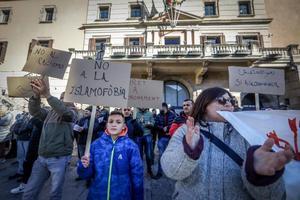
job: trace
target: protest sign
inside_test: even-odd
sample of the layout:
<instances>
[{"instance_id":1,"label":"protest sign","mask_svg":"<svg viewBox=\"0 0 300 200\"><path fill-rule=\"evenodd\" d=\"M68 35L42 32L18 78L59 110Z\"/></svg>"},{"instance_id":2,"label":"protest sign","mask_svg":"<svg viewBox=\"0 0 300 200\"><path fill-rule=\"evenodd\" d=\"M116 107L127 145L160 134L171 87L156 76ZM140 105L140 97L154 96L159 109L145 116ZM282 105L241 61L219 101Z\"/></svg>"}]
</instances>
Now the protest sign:
<instances>
[{"instance_id":1,"label":"protest sign","mask_svg":"<svg viewBox=\"0 0 300 200\"><path fill-rule=\"evenodd\" d=\"M7 77L8 96L11 97L17 97L24 98L33 96L33 92L31 87L30 84L31 80L36 79L41 79L41 76L26 76L22 77ZM48 77L44 77L44 81L49 88L49 84Z\"/></svg>"},{"instance_id":2,"label":"protest sign","mask_svg":"<svg viewBox=\"0 0 300 200\"><path fill-rule=\"evenodd\" d=\"M128 106L130 107L151 108L160 108L163 101L163 81L150 80L140 79L131 79L130 82L130 86L128 102Z\"/></svg>"},{"instance_id":3,"label":"protest sign","mask_svg":"<svg viewBox=\"0 0 300 200\"><path fill-rule=\"evenodd\" d=\"M23 69L23 71L31 72L56 78L63 79L65 72L69 62L71 56L70 52L63 51L45 47L35 45Z\"/></svg>"},{"instance_id":4,"label":"protest sign","mask_svg":"<svg viewBox=\"0 0 300 200\"><path fill-rule=\"evenodd\" d=\"M300 138L299 132L300 118L300 111L291 111L293 110L282 111L277 110L275 111L253 111L233 112L229 112L219 111L218 113L222 116L252 145L261 145L269 138L274 138L275 144L273 149L277 151L284 148L288 144L294 150L295 154L294 160L289 163L286 167L284 174L284 178L286 186L288 199L295 200L300 200L300 192L297 188L300 184L300 154L299 150Z\"/></svg>"},{"instance_id":5,"label":"protest sign","mask_svg":"<svg viewBox=\"0 0 300 200\"><path fill-rule=\"evenodd\" d=\"M131 64L103 61L99 61L79 59L73 59L71 65L68 82L66 87L65 100L67 101L86 104L99 105L117 107L126 107L128 98L130 77L131 68Z\"/></svg>"},{"instance_id":6,"label":"protest sign","mask_svg":"<svg viewBox=\"0 0 300 200\"><path fill-rule=\"evenodd\" d=\"M235 67L229 67L229 87L231 91L237 92L241 92L258 93L263 94L284 95L285 93L285 87L284 70L275 69L257 68Z\"/></svg>"}]
</instances>

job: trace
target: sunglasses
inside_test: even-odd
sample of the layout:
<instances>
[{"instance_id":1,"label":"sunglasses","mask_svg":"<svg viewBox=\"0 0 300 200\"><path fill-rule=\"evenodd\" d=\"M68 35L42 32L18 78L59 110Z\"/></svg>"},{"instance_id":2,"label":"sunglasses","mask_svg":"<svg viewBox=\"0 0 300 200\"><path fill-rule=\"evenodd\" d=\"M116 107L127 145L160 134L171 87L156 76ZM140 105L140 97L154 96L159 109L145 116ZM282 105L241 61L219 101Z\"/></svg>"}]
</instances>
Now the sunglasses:
<instances>
[{"instance_id":1,"label":"sunglasses","mask_svg":"<svg viewBox=\"0 0 300 200\"><path fill-rule=\"evenodd\" d=\"M217 98L216 99L216 100L219 104L224 105L227 103L231 103L229 104L234 105L236 104L236 100L232 98L228 98L228 99L224 97L219 97Z\"/></svg>"}]
</instances>

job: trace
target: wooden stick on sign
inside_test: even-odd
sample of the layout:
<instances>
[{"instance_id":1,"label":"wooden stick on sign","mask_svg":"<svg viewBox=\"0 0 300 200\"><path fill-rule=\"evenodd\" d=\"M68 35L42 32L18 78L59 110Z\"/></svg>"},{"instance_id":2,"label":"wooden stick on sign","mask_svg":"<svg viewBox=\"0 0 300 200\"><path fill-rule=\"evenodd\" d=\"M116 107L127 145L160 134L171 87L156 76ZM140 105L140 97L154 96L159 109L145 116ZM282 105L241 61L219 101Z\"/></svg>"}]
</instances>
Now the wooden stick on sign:
<instances>
[{"instance_id":1,"label":"wooden stick on sign","mask_svg":"<svg viewBox=\"0 0 300 200\"><path fill-rule=\"evenodd\" d=\"M88 132L86 145L85 150L84 156L85 154L85 156L89 156L91 142L92 140L93 131L94 127L94 124L96 112L96 106L93 105L92 107L92 111L90 120Z\"/></svg>"},{"instance_id":2,"label":"wooden stick on sign","mask_svg":"<svg viewBox=\"0 0 300 200\"><path fill-rule=\"evenodd\" d=\"M257 93L255 93L255 104L257 112L259 109L260 111L259 98L259 94Z\"/></svg>"},{"instance_id":3,"label":"wooden stick on sign","mask_svg":"<svg viewBox=\"0 0 300 200\"><path fill-rule=\"evenodd\" d=\"M95 117L96 113L96 107L94 104L92 107L92 111L89 126L87 140L85 150L85 156L89 156L91 143L92 142L92 138L94 126ZM100 49L101 50L96 53L96 62L100 62L100 64L103 60L104 55L105 51L105 46L102 42L101 44Z\"/></svg>"}]
</instances>

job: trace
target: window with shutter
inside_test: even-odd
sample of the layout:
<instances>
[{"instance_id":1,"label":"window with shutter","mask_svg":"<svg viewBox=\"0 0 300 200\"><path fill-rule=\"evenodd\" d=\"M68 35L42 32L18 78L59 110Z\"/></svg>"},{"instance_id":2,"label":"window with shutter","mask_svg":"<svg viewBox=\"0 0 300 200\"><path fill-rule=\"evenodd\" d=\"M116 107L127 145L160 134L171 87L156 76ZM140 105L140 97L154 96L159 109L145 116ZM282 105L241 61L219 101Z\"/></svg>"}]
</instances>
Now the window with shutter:
<instances>
[{"instance_id":1,"label":"window with shutter","mask_svg":"<svg viewBox=\"0 0 300 200\"><path fill-rule=\"evenodd\" d=\"M3 24L7 24L9 22L11 13L11 9L7 9L7 8L5 9L0 9L0 23Z\"/></svg>"},{"instance_id":2,"label":"window with shutter","mask_svg":"<svg viewBox=\"0 0 300 200\"><path fill-rule=\"evenodd\" d=\"M130 38L126 37L124 39L124 46L128 46L129 44L129 39Z\"/></svg>"},{"instance_id":3,"label":"window with shutter","mask_svg":"<svg viewBox=\"0 0 300 200\"><path fill-rule=\"evenodd\" d=\"M142 10L140 5L131 5L131 9L130 16L132 18L137 18L142 17Z\"/></svg>"},{"instance_id":4,"label":"window with shutter","mask_svg":"<svg viewBox=\"0 0 300 200\"><path fill-rule=\"evenodd\" d=\"M6 41L2 41L4 42L0 42L0 64L4 63L6 53L8 42Z\"/></svg>"},{"instance_id":5,"label":"window with shutter","mask_svg":"<svg viewBox=\"0 0 300 200\"><path fill-rule=\"evenodd\" d=\"M200 44L203 46L204 45L206 40L207 40L207 36L200 36Z\"/></svg>"},{"instance_id":6,"label":"window with shutter","mask_svg":"<svg viewBox=\"0 0 300 200\"><path fill-rule=\"evenodd\" d=\"M136 37L134 38L129 38L129 45L131 46L135 46L140 45L140 38Z\"/></svg>"},{"instance_id":7,"label":"window with shutter","mask_svg":"<svg viewBox=\"0 0 300 200\"><path fill-rule=\"evenodd\" d=\"M90 38L89 41L88 50L91 51L95 51L96 49L96 39L94 38Z\"/></svg>"},{"instance_id":8,"label":"window with shutter","mask_svg":"<svg viewBox=\"0 0 300 200\"><path fill-rule=\"evenodd\" d=\"M237 35L236 38L236 43L238 44L242 44L242 41L243 39L241 35Z\"/></svg>"},{"instance_id":9,"label":"window with shutter","mask_svg":"<svg viewBox=\"0 0 300 200\"><path fill-rule=\"evenodd\" d=\"M204 2L204 16L207 17L215 17L219 16L218 0L214 1L208 1Z\"/></svg>"},{"instance_id":10,"label":"window with shutter","mask_svg":"<svg viewBox=\"0 0 300 200\"><path fill-rule=\"evenodd\" d=\"M242 44L251 44L255 43L259 45L259 39L258 35L244 35L240 36L242 37Z\"/></svg>"},{"instance_id":11,"label":"window with shutter","mask_svg":"<svg viewBox=\"0 0 300 200\"><path fill-rule=\"evenodd\" d=\"M209 35L200 36L200 42L202 45L207 44L221 44L225 43L225 36L224 34L212 35L211 34Z\"/></svg>"},{"instance_id":12,"label":"window with shutter","mask_svg":"<svg viewBox=\"0 0 300 200\"><path fill-rule=\"evenodd\" d=\"M101 4L100 6L99 4L98 15L98 20L103 21L108 21L110 17L110 12L111 4Z\"/></svg>"},{"instance_id":13,"label":"window with shutter","mask_svg":"<svg viewBox=\"0 0 300 200\"><path fill-rule=\"evenodd\" d=\"M180 45L180 37L165 37L164 41L165 39L165 45Z\"/></svg>"},{"instance_id":14,"label":"window with shutter","mask_svg":"<svg viewBox=\"0 0 300 200\"><path fill-rule=\"evenodd\" d=\"M144 42L144 37L140 37L139 40L140 38L139 45L145 45Z\"/></svg>"},{"instance_id":15,"label":"window with shutter","mask_svg":"<svg viewBox=\"0 0 300 200\"><path fill-rule=\"evenodd\" d=\"M40 23L52 23L56 18L57 10L55 5L51 5L53 6L45 6L41 9L40 14Z\"/></svg>"},{"instance_id":16,"label":"window with shutter","mask_svg":"<svg viewBox=\"0 0 300 200\"><path fill-rule=\"evenodd\" d=\"M250 16L254 14L253 5L253 1L240 1L238 2L239 10L239 16L247 16L251 15Z\"/></svg>"}]
</instances>

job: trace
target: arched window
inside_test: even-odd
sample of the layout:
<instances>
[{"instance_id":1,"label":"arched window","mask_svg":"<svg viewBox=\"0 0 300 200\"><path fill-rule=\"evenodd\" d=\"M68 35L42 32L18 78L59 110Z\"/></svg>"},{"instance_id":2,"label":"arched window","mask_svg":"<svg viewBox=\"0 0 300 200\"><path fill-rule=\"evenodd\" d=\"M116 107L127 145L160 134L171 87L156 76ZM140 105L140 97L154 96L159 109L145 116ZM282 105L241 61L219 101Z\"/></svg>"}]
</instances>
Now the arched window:
<instances>
[{"instance_id":1,"label":"arched window","mask_svg":"<svg viewBox=\"0 0 300 200\"><path fill-rule=\"evenodd\" d=\"M175 81L168 81L164 83L164 98L166 103L169 104L174 107L181 107L184 100L190 98L190 95L187 89L184 85L179 82Z\"/></svg>"}]
</instances>

